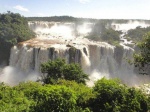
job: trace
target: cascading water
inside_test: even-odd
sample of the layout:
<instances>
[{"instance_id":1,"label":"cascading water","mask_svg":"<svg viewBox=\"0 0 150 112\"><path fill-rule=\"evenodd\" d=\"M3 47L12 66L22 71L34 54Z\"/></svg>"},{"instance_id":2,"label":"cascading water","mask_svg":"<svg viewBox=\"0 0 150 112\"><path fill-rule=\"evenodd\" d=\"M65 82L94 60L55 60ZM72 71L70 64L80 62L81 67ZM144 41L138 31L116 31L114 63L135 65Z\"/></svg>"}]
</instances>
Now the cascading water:
<instances>
[{"instance_id":1,"label":"cascading water","mask_svg":"<svg viewBox=\"0 0 150 112\"><path fill-rule=\"evenodd\" d=\"M121 31L122 33L120 36L120 41L121 39L120 45L127 48L127 49L130 48L126 45L133 45L134 44L132 40L128 40L125 35L126 35L128 30L133 29L137 28L135 27L140 27L145 28L150 26L150 24L148 24L143 21L129 21L128 23L120 24L116 23L118 24L114 23L112 23L112 28L117 31Z\"/></svg>"},{"instance_id":2,"label":"cascading water","mask_svg":"<svg viewBox=\"0 0 150 112\"><path fill-rule=\"evenodd\" d=\"M24 77L28 76L27 77L31 76L28 74L35 72L39 74L40 74L40 64L49 60L49 59L53 60L57 58L62 58L66 59L67 64L72 62L80 64L85 73L89 74L90 81L86 83L93 86L93 82L103 77L112 78L119 78L125 83L129 85L136 85L142 83L147 83L145 82L150 80L149 76L143 77L145 76L139 76L134 73L134 67L128 63L126 59L132 59L133 52L134 52L132 48L127 47L117 48L108 44L104 42L95 42L82 37L91 31L91 27L94 23L88 23L83 25L83 29L82 30L82 25L78 26L77 26L73 23L62 23L42 22L29 22L29 25L32 30L36 32L38 37L21 43L17 46L14 46L11 50L10 62L10 66L14 67L24 72L23 78ZM58 32L60 32L56 35L54 34ZM76 33L73 32L76 31ZM79 30L81 29L82 31Z\"/></svg>"}]
</instances>

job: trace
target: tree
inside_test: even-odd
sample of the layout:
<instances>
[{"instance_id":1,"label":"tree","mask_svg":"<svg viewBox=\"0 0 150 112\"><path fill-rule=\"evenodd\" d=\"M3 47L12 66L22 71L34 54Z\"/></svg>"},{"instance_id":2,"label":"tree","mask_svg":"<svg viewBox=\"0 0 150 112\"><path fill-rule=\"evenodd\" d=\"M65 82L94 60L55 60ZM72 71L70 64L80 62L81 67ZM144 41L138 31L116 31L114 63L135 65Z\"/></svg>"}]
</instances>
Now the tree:
<instances>
[{"instance_id":1,"label":"tree","mask_svg":"<svg viewBox=\"0 0 150 112\"><path fill-rule=\"evenodd\" d=\"M144 35L143 40L137 44L139 48L140 52L139 50L139 53L134 54L134 62L133 62L136 68L137 67L138 67L141 74L145 74L150 75L150 32L148 32L148 33Z\"/></svg>"},{"instance_id":2,"label":"tree","mask_svg":"<svg viewBox=\"0 0 150 112\"><path fill-rule=\"evenodd\" d=\"M103 79L97 81L95 84L94 88L93 88L96 93L97 91L97 93L96 97L91 106L92 106L94 112L113 112L118 111L120 112L120 107L123 103L123 102L125 99L126 88L122 85L120 83L118 80L108 80L104 78L101 78Z\"/></svg>"},{"instance_id":3,"label":"tree","mask_svg":"<svg viewBox=\"0 0 150 112\"><path fill-rule=\"evenodd\" d=\"M80 83L78 83L74 81L63 80L59 80L57 83L57 85L62 85L67 87L71 89L76 92L77 98L76 103L77 101L77 106L83 109L86 109L90 107L90 101L96 97L96 94L94 93L92 88Z\"/></svg>"},{"instance_id":4,"label":"tree","mask_svg":"<svg viewBox=\"0 0 150 112\"><path fill-rule=\"evenodd\" d=\"M76 98L75 92L68 88L64 86L50 85L46 85L48 86L43 86L43 87L38 89L36 92L37 100L38 100L37 104L34 109L35 111L36 112L75 112L76 101L77 97Z\"/></svg>"},{"instance_id":5,"label":"tree","mask_svg":"<svg viewBox=\"0 0 150 112\"><path fill-rule=\"evenodd\" d=\"M16 13L11 13L9 10L8 13L2 14L0 14L0 55L1 53L0 58L0 64L4 59L8 63L10 52L10 50L12 46L18 44L16 43L20 42L30 39L34 37L34 33L29 29L28 24L28 20L27 22L26 18L22 17L20 14Z\"/></svg>"},{"instance_id":6,"label":"tree","mask_svg":"<svg viewBox=\"0 0 150 112\"><path fill-rule=\"evenodd\" d=\"M45 84L52 83L54 83L59 79L73 80L79 83L84 83L84 85L87 78L88 80L88 75L84 73L80 66L77 64L72 63L70 64L66 64L65 60L63 59L57 59L54 61L49 60L48 62L41 64L41 72L47 75L43 75L43 79L42 79Z\"/></svg>"}]
</instances>

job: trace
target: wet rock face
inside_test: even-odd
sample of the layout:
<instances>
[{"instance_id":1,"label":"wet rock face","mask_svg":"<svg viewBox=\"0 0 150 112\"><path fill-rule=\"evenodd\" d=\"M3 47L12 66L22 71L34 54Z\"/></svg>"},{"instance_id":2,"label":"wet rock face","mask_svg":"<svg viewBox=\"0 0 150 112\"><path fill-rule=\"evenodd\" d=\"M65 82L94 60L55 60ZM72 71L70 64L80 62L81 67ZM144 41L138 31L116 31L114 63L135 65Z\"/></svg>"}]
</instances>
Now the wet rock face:
<instances>
[{"instance_id":1,"label":"wet rock face","mask_svg":"<svg viewBox=\"0 0 150 112\"><path fill-rule=\"evenodd\" d=\"M124 57L123 56L124 48L121 46L117 46L114 51L114 57L117 62L118 62L119 66L121 65L122 61L122 60Z\"/></svg>"},{"instance_id":2,"label":"wet rock face","mask_svg":"<svg viewBox=\"0 0 150 112\"><path fill-rule=\"evenodd\" d=\"M88 56L88 54L86 48L83 48L83 52Z\"/></svg>"},{"instance_id":3,"label":"wet rock face","mask_svg":"<svg viewBox=\"0 0 150 112\"><path fill-rule=\"evenodd\" d=\"M69 50L69 63L80 63L81 59L81 51L80 50L75 48L76 47L70 47Z\"/></svg>"}]
</instances>

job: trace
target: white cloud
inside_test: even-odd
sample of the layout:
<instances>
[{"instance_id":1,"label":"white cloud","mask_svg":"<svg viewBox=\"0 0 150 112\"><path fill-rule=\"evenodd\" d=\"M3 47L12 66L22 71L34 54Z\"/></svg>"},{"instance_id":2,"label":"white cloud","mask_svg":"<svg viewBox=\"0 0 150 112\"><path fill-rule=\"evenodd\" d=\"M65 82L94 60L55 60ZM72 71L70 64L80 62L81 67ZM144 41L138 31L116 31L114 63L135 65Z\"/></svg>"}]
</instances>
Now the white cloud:
<instances>
[{"instance_id":1,"label":"white cloud","mask_svg":"<svg viewBox=\"0 0 150 112\"><path fill-rule=\"evenodd\" d=\"M13 8L21 11L28 12L30 11L28 9L23 7L24 6L18 5L16 6L13 7Z\"/></svg>"},{"instance_id":2,"label":"white cloud","mask_svg":"<svg viewBox=\"0 0 150 112\"><path fill-rule=\"evenodd\" d=\"M90 0L79 0L80 3L86 3L92 1Z\"/></svg>"}]
</instances>

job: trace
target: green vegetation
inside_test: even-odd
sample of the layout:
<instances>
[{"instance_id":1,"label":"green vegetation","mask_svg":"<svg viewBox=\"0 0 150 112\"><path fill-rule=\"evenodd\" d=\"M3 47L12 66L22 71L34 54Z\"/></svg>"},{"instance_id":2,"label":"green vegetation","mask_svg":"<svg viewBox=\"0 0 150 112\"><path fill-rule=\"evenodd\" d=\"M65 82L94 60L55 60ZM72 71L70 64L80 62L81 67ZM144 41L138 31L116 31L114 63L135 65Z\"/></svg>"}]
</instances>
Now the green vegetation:
<instances>
[{"instance_id":1,"label":"green vegetation","mask_svg":"<svg viewBox=\"0 0 150 112\"><path fill-rule=\"evenodd\" d=\"M102 80L97 81L94 88L93 88L96 93L96 97L93 102L92 105L92 110L95 112L147 112L148 110L148 104L147 100L148 100L146 96L140 91L134 88L129 88L122 84L117 80L108 80L104 78L100 79Z\"/></svg>"},{"instance_id":2,"label":"green vegetation","mask_svg":"<svg viewBox=\"0 0 150 112\"><path fill-rule=\"evenodd\" d=\"M41 83L36 82L32 82L20 83L19 85L12 87L7 86L3 84L0 84L0 111L3 112L3 111L10 112L118 112L147 112L149 107L148 96L147 96L137 89L133 88L129 88L124 85L123 85L117 80L111 79L110 81L104 78L96 82L94 87L92 88L85 86L87 85L76 83L75 81L59 80L56 84L50 85L52 84L46 84L42 85Z\"/></svg>"},{"instance_id":3,"label":"green vegetation","mask_svg":"<svg viewBox=\"0 0 150 112\"><path fill-rule=\"evenodd\" d=\"M73 64L75 63L67 64L66 63L64 59L57 59L54 61L49 60L48 62L42 64L41 67L41 72L46 74L47 75L43 75L43 79L42 79L45 84L51 84L56 83L58 79L74 80L75 81L79 83L81 83L85 84L86 80L87 78L88 80L88 75L84 73L80 66L78 65L80 64Z\"/></svg>"},{"instance_id":4,"label":"green vegetation","mask_svg":"<svg viewBox=\"0 0 150 112\"><path fill-rule=\"evenodd\" d=\"M69 16L54 16L50 17L29 17L27 18L29 22L30 21L42 21L55 22L75 22L77 24L83 22L96 22L97 20L97 19L83 18L77 18Z\"/></svg>"},{"instance_id":5,"label":"green vegetation","mask_svg":"<svg viewBox=\"0 0 150 112\"><path fill-rule=\"evenodd\" d=\"M87 22L85 21L92 22L97 22L101 21L101 22L109 24L113 22L116 23L122 23L120 24L124 23L128 23L129 21L129 20L125 19L99 19L85 18L78 18L70 16L53 16L51 17L27 17L28 21L42 21L57 22ZM143 20L137 19L130 19L131 22L132 21L136 21L143 22ZM145 23L148 24L150 23L150 20L144 20Z\"/></svg>"},{"instance_id":6,"label":"green vegetation","mask_svg":"<svg viewBox=\"0 0 150 112\"><path fill-rule=\"evenodd\" d=\"M135 42L137 42L141 41L142 38L145 34L146 33L150 31L150 27L145 28L137 27L136 29L132 29L127 32L126 36Z\"/></svg>"},{"instance_id":7,"label":"green vegetation","mask_svg":"<svg viewBox=\"0 0 150 112\"><path fill-rule=\"evenodd\" d=\"M119 37L121 33L121 32L113 30L108 24L107 22L103 21L99 21L99 22L95 24L93 28L91 33L85 38L87 38L97 41L101 41L108 42L110 44L115 45L115 46L119 44L120 38Z\"/></svg>"},{"instance_id":8,"label":"green vegetation","mask_svg":"<svg viewBox=\"0 0 150 112\"><path fill-rule=\"evenodd\" d=\"M136 68L137 67L138 67L141 74L145 74L150 75L150 32L148 32L148 33L144 35L143 40L136 45L139 47L139 53L134 54L134 62L133 62Z\"/></svg>"},{"instance_id":9,"label":"green vegetation","mask_svg":"<svg viewBox=\"0 0 150 112\"><path fill-rule=\"evenodd\" d=\"M4 14L0 14L0 55L1 53L0 58L0 63L5 60L8 63L10 52L11 47L19 42L20 42L30 39L34 37L34 33L29 29L28 24L26 19L19 14L12 13L8 11L8 12Z\"/></svg>"}]
</instances>

